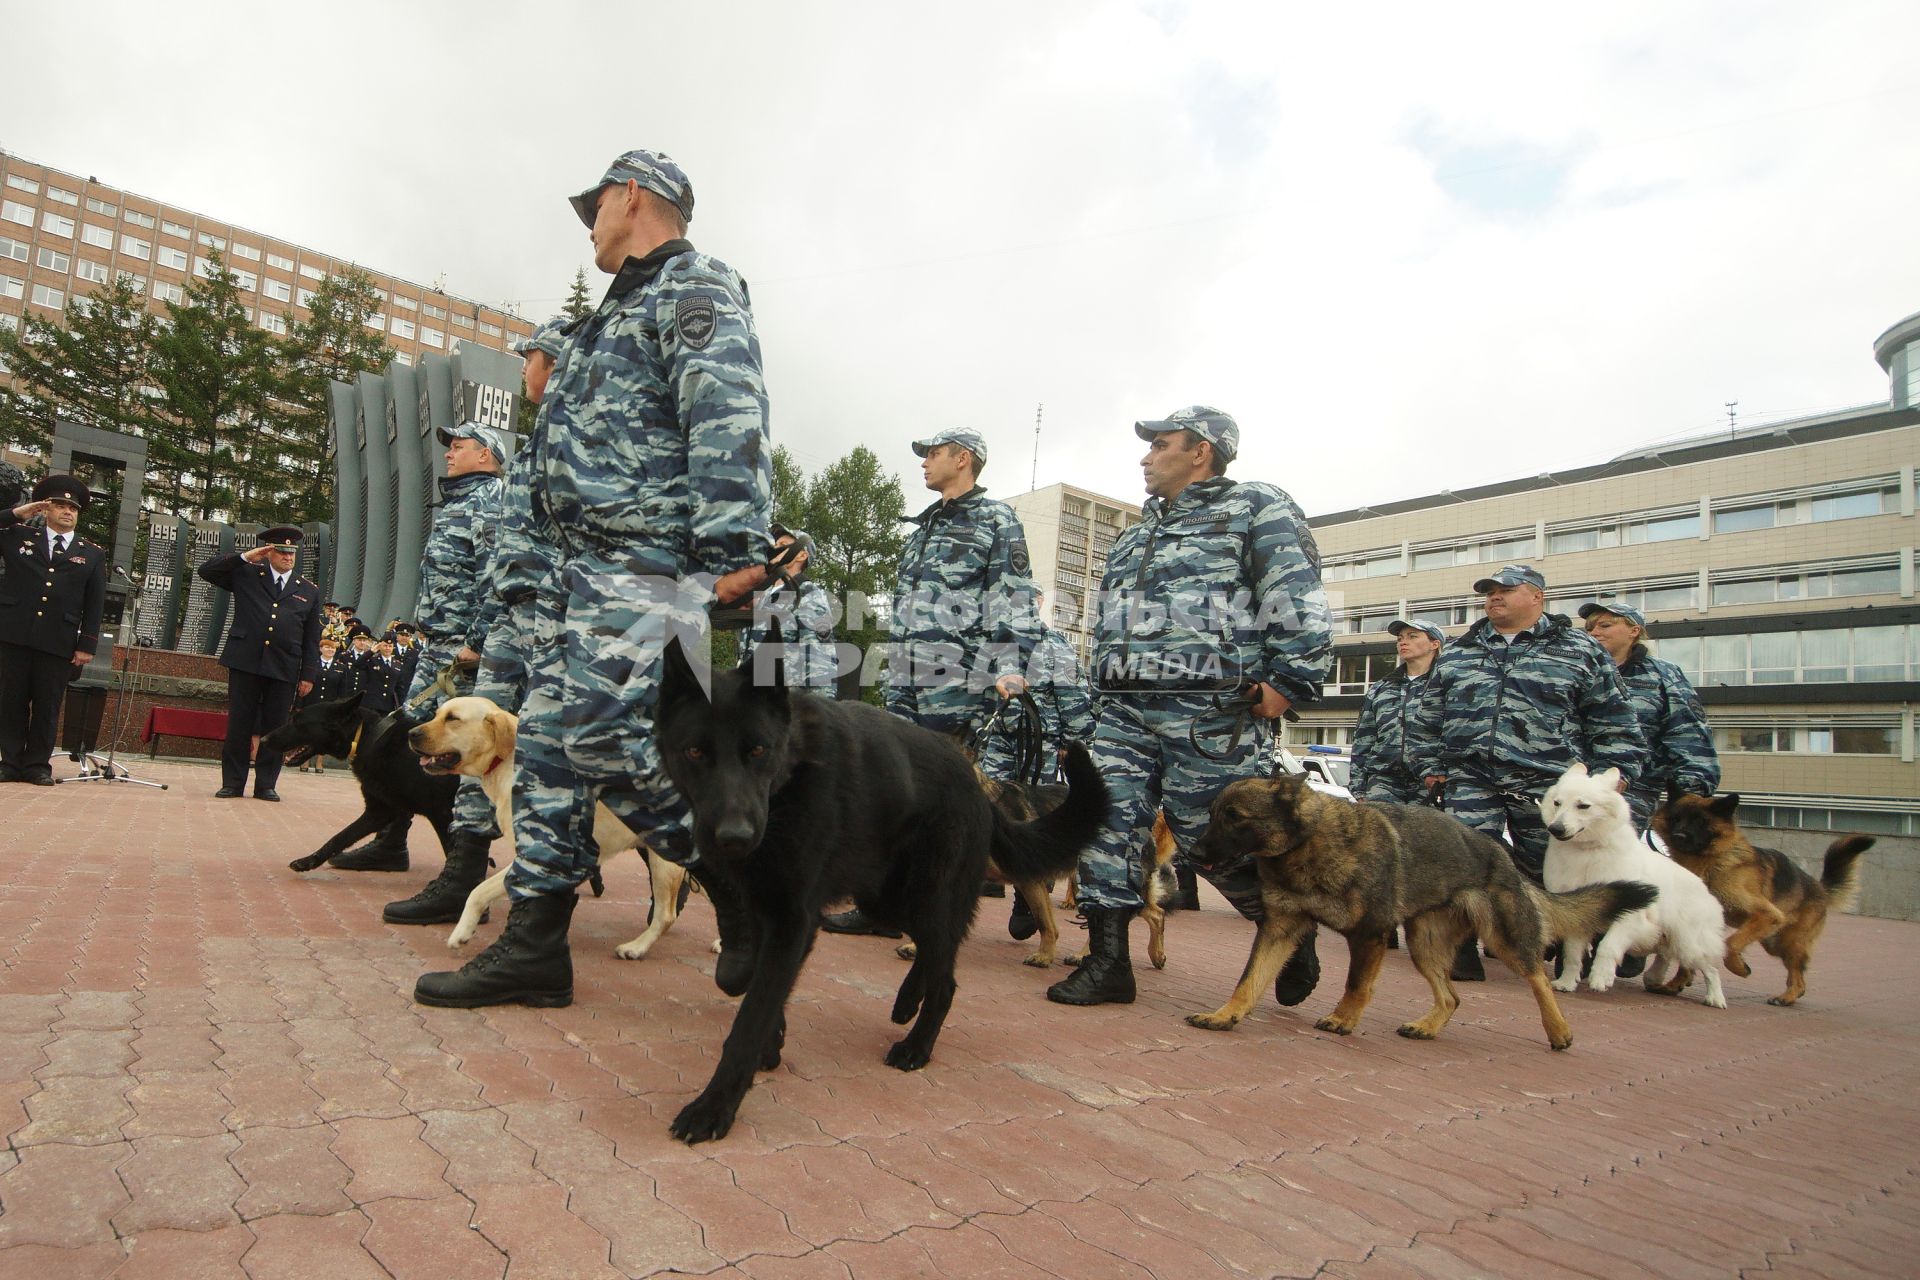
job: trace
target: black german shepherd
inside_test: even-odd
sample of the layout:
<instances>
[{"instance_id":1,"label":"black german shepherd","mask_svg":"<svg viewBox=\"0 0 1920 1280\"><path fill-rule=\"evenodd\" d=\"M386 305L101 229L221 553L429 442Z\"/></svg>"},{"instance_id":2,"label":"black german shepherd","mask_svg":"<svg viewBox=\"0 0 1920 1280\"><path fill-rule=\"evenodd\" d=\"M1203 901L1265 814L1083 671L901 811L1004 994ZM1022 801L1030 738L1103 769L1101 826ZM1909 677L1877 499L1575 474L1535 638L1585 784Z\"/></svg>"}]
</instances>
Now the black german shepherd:
<instances>
[{"instance_id":1,"label":"black german shepherd","mask_svg":"<svg viewBox=\"0 0 1920 1280\"><path fill-rule=\"evenodd\" d=\"M777 664L771 684L755 684L750 666L714 675L710 700L676 640L668 644L655 723L664 767L692 811L695 843L703 859L731 878L746 902L757 936L752 974L714 1075L700 1096L680 1111L670 1131L690 1144L726 1135L757 1068L777 1066L784 1043L784 1006L815 937L822 907L849 894L873 919L906 931L918 948L890 1012L895 1024L915 1024L884 1056L888 1066L911 1071L927 1064L955 992L955 955L970 926L989 857L1011 878L1037 880L1070 870L1107 817L1109 793L1083 748L1073 747L1066 765L1070 791L1063 805L1035 821L1016 823L997 810L980 787L971 765L953 741L864 703L826 699L786 689Z\"/></svg>"},{"instance_id":2,"label":"black german shepherd","mask_svg":"<svg viewBox=\"0 0 1920 1280\"><path fill-rule=\"evenodd\" d=\"M295 767L316 754L347 758L362 793L364 812L314 852L288 864L296 873L313 870L399 819L413 814L427 819L446 850L459 777L428 775L421 767L399 719L362 708L359 692L342 699L309 704L296 710L286 723L263 738L264 747L286 753L286 762Z\"/></svg>"}]
</instances>

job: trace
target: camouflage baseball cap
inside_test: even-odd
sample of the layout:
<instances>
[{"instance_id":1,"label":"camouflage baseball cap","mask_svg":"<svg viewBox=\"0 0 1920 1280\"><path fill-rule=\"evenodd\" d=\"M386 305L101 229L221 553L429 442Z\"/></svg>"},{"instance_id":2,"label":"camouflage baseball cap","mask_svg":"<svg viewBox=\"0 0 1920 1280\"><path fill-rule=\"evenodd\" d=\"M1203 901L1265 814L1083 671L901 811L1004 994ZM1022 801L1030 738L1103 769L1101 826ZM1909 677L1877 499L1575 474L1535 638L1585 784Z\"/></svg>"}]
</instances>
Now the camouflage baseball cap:
<instances>
[{"instance_id":1,"label":"camouflage baseball cap","mask_svg":"<svg viewBox=\"0 0 1920 1280\"><path fill-rule=\"evenodd\" d=\"M925 458L933 448L943 444L955 444L971 452L982 465L987 461L987 450L982 436L977 432L965 429L947 429L927 439L913 442L912 448L916 455Z\"/></svg>"},{"instance_id":2,"label":"camouflage baseball cap","mask_svg":"<svg viewBox=\"0 0 1920 1280\"><path fill-rule=\"evenodd\" d=\"M528 336L517 340L512 347L513 352L524 357L532 351L540 351L557 361L561 356L566 341L564 330L567 323L566 317L560 315L542 323Z\"/></svg>"},{"instance_id":3,"label":"camouflage baseball cap","mask_svg":"<svg viewBox=\"0 0 1920 1280\"><path fill-rule=\"evenodd\" d=\"M1135 432L1141 439L1151 442L1158 434L1175 430L1190 431L1212 444L1216 453L1223 459L1230 460L1237 456L1239 437L1237 423L1230 415L1209 406L1195 405L1177 410L1165 419L1137 421L1134 425Z\"/></svg>"},{"instance_id":4,"label":"camouflage baseball cap","mask_svg":"<svg viewBox=\"0 0 1920 1280\"><path fill-rule=\"evenodd\" d=\"M1477 580L1472 587L1474 593L1483 594L1495 586L1507 586L1528 585L1544 590L1545 584L1544 576L1532 566L1523 564L1511 564L1502 567L1498 572L1488 577Z\"/></svg>"},{"instance_id":5,"label":"camouflage baseball cap","mask_svg":"<svg viewBox=\"0 0 1920 1280\"><path fill-rule=\"evenodd\" d=\"M654 192L675 206L683 218L691 220L694 204L694 197L689 179L677 163L663 153L633 149L615 159L598 182L578 195L569 197L569 202L584 225L592 229L597 212L596 202L599 192L610 184L637 181L641 187Z\"/></svg>"},{"instance_id":6,"label":"camouflage baseball cap","mask_svg":"<svg viewBox=\"0 0 1920 1280\"><path fill-rule=\"evenodd\" d=\"M1581 618L1586 619L1598 614L1606 614L1620 618L1630 624L1644 629L1646 625L1643 613L1636 608L1614 601L1591 601L1580 606L1578 613Z\"/></svg>"},{"instance_id":7,"label":"camouflage baseball cap","mask_svg":"<svg viewBox=\"0 0 1920 1280\"><path fill-rule=\"evenodd\" d=\"M496 460L504 466L508 455L499 434L492 428L469 422L456 425L449 429L439 429L436 434L443 445L450 445L454 439L469 439L480 443L492 452Z\"/></svg>"},{"instance_id":8,"label":"camouflage baseball cap","mask_svg":"<svg viewBox=\"0 0 1920 1280\"><path fill-rule=\"evenodd\" d=\"M1444 631L1437 625L1426 622L1397 619L1388 624L1387 631L1396 638L1404 632L1410 630L1421 632L1436 642L1444 644L1446 639Z\"/></svg>"}]
</instances>

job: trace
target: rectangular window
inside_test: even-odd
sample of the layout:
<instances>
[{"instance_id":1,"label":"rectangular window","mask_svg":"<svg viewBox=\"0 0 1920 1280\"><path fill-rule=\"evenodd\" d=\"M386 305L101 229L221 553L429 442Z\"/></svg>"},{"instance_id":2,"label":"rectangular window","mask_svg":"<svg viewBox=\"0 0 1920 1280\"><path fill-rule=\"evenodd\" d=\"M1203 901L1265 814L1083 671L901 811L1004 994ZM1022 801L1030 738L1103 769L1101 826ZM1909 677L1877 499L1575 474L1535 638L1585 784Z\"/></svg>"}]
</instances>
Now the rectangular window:
<instances>
[{"instance_id":1,"label":"rectangular window","mask_svg":"<svg viewBox=\"0 0 1920 1280\"><path fill-rule=\"evenodd\" d=\"M0 275L0 298L15 299L21 299L24 295L25 284L24 280L5 275Z\"/></svg>"},{"instance_id":2,"label":"rectangular window","mask_svg":"<svg viewBox=\"0 0 1920 1280\"><path fill-rule=\"evenodd\" d=\"M431 304L423 304L422 309L423 315L430 318L444 319L447 313L444 308Z\"/></svg>"},{"instance_id":3,"label":"rectangular window","mask_svg":"<svg viewBox=\"0 0 1920 1280\"><path fill-rule=\"evenodd\" d=\"M311 301L315 295L315 291L307 288L301 288L297 291L296 298L297 304L302 307L310 307Z\"/></svg>"},{"instance_id":4,"label":"rectangular window","mask_svg":"<svg viewBox=\"0 0 1920 1280\"><path fill-rule=\"evenodd\" d=\"M190 240L192 236L191 228L166 220L162 220L161 229L164 234L185 240Z\"/></svg>"},{"instance_id":5,"label":"rectangular window","mask_svg":"<svg viewBox=\"0 0 1920 1280\"><path fill-rule=\"evenodd\" d=\"M129 210L124 213L124 220L134 225L150 230L154 228L156 224L155 218L150 215L135 211Z\"/></svg>"},{"instance_id":6,"label":"rectangular window","mask_svg":"<svg viewBox=\"0 0 1920 1280\"><path fill-rule=\"evenodd\" d=\"M244 292L253 292L257 290L258 279L253 273L235 270L231 272L235 279L237 287Z\"/></svg>"},{"instance_id":7,"label":"rectangular window","mask_svg":"<svg viewBox=\"0 0 1920 1280\"><path fill-rule=\"evenodd\" d=\"M313 264L303 263L299 268L299 272L302 276L316 281L323 280L326 274L324 269Z\"/></svg>"},{"instance_id":8,"label":"rectangular window","mask_svg":"<svg viewBox=\"0 0 1920 1280\"><path fill-rule=\"evenodd\" d=\"M108 217L115 217L118 212L118 207L96 198L88 197L85 203L88 211Z\"/></svg>"},{"instance_id":9,"label":"rectangular window","mask_svg":"<svg viewBox=\"0 0 1920 1280\"><path fill-rule=\"evenodd\" d=\"M41 228L43 232L68 238L74 235L76 228L74 219L50 211L43 214L41 221Z\"/></svg>"},{"instance_id":10,"label":"rectangular window","mask_svg":"<svg viewBox=\"0 0 1920 1280\"><path fill-rule=\"evenodd\" d=\"M1694 682L1701 682L1701 639L1696 636L1663 638L1657 642L1658 657L1677 666Z\"/></svg>"},{"instance_id":11,"label":"rectangular window","mask_svg":"<svg viewBox=\"0 0 1920 1280\"><path fill-rule=\"evenodd\" d=\"M456 314L451 317L453 326L458 328L473 329L473 318Z\"/></svg>"},{"instance_id":12,"label":"rectangular window","mask_svg":"<svg viewBox=\"0 0 1920 1280\"><path fill-rule=\"evenodd\" d=\"M1636 538L1630 537L1630 541L1656 542L1685 539L1698 539L1702 525L1697 513L1638 522L1632 527L1642 531L1642 537Z\"/></svg>"},{"instance_id":13,"label":"rectangular window","mask_svg":"<svg viewBox=\"0 0 1920 1280\"><path fill-rule=\"evenodd\" d=\"M184 271L188 266L188 259L186 251L168 246L162 246L159 251L158 261L161 266Z\"/></svg>"},{"instance_id":14,"label":"rectangular window","mask_svg":"<svg viewBox=\"0 0 1920 1280\"><path fill-rule=\"evenodd\" d=\"M145 293L148 282L147 277L122 271L117 273L118 277L127 281L131 289L137 293Z\"/></svg>"},{"instance_id":15,"label":"rectangular window","mask_svg":"<svg viewBox=\"0 0 1920 1280\"><path fill-rule=\"evenodd\" d=\"M366 317L363 321L364 325L374 330L384 332L386 327L387 319L384 314L376 313Z\"/></svg>"},{"instance_id":16,"label":"rectangular window","mask_svg":"<svg viewBox=\"0 0 1920 1280\"><path fill-rule=\"evenodd\" d=\"M269 252L266 256L266 261L269 266L288 271L293 271L295 265L293 260L278 254Z\"/></svg>"},{"instance_id":17,"label":"rectangular window","mask_svg":"<svg viewBox=\"0 0 1920 1280\"><path fill-rule=\"evenodd\" d=\"M30 255L30 247L26 242L0 236L0 259L9 259L26 263Z\"/></svg>"},{"instance_id":18,"label":"rectangular window","mask_svg":"<svg viewBox=\"0 0 1920 1280\"><path fill-rule=\"evenodd\" d=\"M502 332L499 326L484 321L479 324L479 330L486 336L498 338Z\"/></svg>"},{"instance_id":19,"label":"rectangular window","mask_svg":"<svg viewBox=\"0 0 1920 1280\"><path fill-rule=\"evenodd\" d=\"M415 326L413 321L395 317L392 326L392 333L397 337L408 339L414 338Z\"/></svg>"},{"instance_id":20,"label":"rectangular window","mask_svg":"<svg viewBox=\"0 0 1920 1280\"><path fill-rule=\"evenodd\" d=\"M153 294L155 298L163 302L169 302L177 305L184 301L184 290L180 285L162 281L155 281L153 288Z\"/></svg>"},{"instance_id":21,"label":"rectangular window","mask_svg":"<svg viewBox=\"0 0 1920 1280\"><path fill-rule=\"evenodd\" d=\"M32 301L38 305L54 309L64 309L65 303L65 293L49 286L36 284L32 290Z\"/></svg>"},{"instance_id":22,"label":"rectangular window","mask_svg":"<svg viewBox=\"0 0 1920 1280\"><path fill-rule=\"evenodd\" d=\"M412 360L410 356L404 352L394 352L393 359L395 363L405 366L411 366Z\"/></svg>"},{"instance_id":23,"label":"rectangular window","mask_svg":"<svg viewBox=\"0 0 1920 1280\"><path fill-rule=\"evenodd\" d=\"M284 335L288 329L284 319L280 316L263 310L259 316L259 326L265 330L277 334Z\"/></svg>"},{"instance_id":24,"label":"rectangular window","mask_svg":"<svg viewBox=\"0 0 1920 1280\"><path fill-rule=\"evenodd\" d=\"M274 300L283 302L290 301L292 297L292 285L287 282L269 278L265 283L263 291L266 296Z\"/></svg>"},{"instance_id":25,"label":"rectangular window","mask_svg":"<svg viewBox=\"0 0 1920 1280\"><path fill-rule=\"evenodd\" d=\"M96 247L111 249L114 241L114 234L111 229L90 224L84 224L81 229L81 239L83 243Z\"/></svg>"},{"instance_id":26,"label":"rectangular window","mask_svg":"<svg viewBox=\"0 0 1920 1280\"><path fill-rule=\"evenodd\" d=\"M109 271L105 264L90 261L82 259L78 264L75 271L77 278L92 283L105 283L109 277Z\"/></svg>"},{"instance_id":27,"label":"rectangular window","mask_svg":"<svg viewBox=\"0 0 1920 1280\"><path fill-rule=\"evenodd\" d=\"M250 261L259 261L262 256L261 250L255 247L235 242L231 247L231 253L233 257Z\"/></svg>"},{"instance_id":28,"label":"rectangular window","mask_svg":"<svg viewBox=\"0 0 1920 1280\"><path fill-rule=\"evenodd\" d=\"M399 296L394 296L392 300L394 306L402 309L411 310L417 310L417 303L415 300Z\"/></svg>"},{"instance_id":29,"label":"rectangular window","mask_svg":"<svg viewBox=\"0 0 1920 1280\"><path fill-rule=\"evenodd\" d=\"M1778 580L1774 578L1763 578L1740 582L1716 582L1711 585L1711 603L1716 606L1764 603L1774 602L1778 593Z\"/></svg>"},{"instance_id":30,"label":"rectangular window","mask_svg":"<svg viewBox=\"0 0 1920 1280\"><path fill-rule=\"evenodd\" d=\"M132 236L123 234L121 238L121 253L143 261L149 260L151 253L151 246L149 242Z\"/></svg>"},{"instance_id":31,"label":"rectangular window","mask_svg":"<svg viewBox=\"0 0 1920 1280\"><path fill-rule=\"evenodd\" d=\"M6 186L32 194L38 194L40 190L38 183L16 174L9 174L6 179Z\"/></svg>"},{"instance_id":32,"label":"rectangular window","mask_svg":"<svg viewBox=\"0 0 1920 1280\"><path fill-rule=\"evenodd\" d=\"M438 348L444 345L444 332L431 327L421 326L419 339L423 344Z\"/></svg>"},{"instance_id":33,"label":"rectangular window","mask_svg":"<svg viewBox=\"0 0 1920 1280\"><path fill-rule=\"evenodd\" d=\"M224 251L228 245L226 239L207 232L201 232L198 237L198 241L202 246Z\"/></svg>"},{"instance_id":34,"label":"rectangular window","mask_svg":"<svg viewBox=\"0 0 1920 1280\"><path fill-rule=\"evenodd\" d=\"M0 218L21 225L31 227L34 220L32 207L10 200L0 201Z\"/></svg>"},{"instance_id":35,"label":"rectangular window","mask_svg":"<svg viewBox=\"0 0 1920 1280\"><path fill-rule=\"evenodd\" d=\"M1895 755L1899 750L1899 730L1894 727L1836 727L1830 731L1830 750L1835 753L1852 754Z\"/></svg>"},{"instance_id":36,"label":"rectangular window","mask_svg":"<svg viewBox=\"0 0 1920 1280\"><path fill-rule=\"evenodd\" d=\"M194 257L193 262L193 273L203 279L210 278L213 270L209 259L202 257Z\"/></svg>"},{"instance_id":37,"label":"rectangular window","mask_svg":"<svg viewBox=\"0 0 1920 1280\"><path fill-rule=\"evenodd\" d=\"M41 269L67 274L71 268L71 256L48 247L42 247L36 253L36 266Z\"/></svg>"},{"instance_id":38,"label":"rectangular window","mask_svg":"<svg viewBox=\"0 0 1920 1280\"><path fill-rule=\"evenodd\" d=\"M50 199L71 206L77 206L79 202L79 194L55 187L49 187L47 193Z\"/></svg>"}]
</instances>

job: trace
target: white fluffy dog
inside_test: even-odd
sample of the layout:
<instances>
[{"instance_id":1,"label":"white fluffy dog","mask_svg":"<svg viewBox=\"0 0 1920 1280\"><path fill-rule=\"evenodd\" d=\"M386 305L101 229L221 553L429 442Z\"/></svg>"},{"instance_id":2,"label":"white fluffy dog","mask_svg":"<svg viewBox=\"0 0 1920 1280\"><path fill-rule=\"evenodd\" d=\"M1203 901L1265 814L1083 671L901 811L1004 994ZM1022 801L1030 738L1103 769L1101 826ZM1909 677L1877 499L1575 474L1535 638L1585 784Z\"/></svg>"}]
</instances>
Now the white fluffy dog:
<instances>
[{"instance_id":1,"label":"white fluffy dog","mask_svg":"<svg viewBox=\"0 0 1920 1280\"><path fill-rule=\"evenodd\" d=\"M495 810L496 821L512 849L511 796L515 776L514 753L517 740L517 718L484 697L463 696L443 702L433 718L411 731L410 742L428 771L478 777ZM652 895L651 924L641 935L616 947L615 954L622 959L641 960L676 921L684 869L644 849L635 834L603 805L596 805L593 833L601 864L627 850L638 850L650 867ZM483 914L507 893L504 884L510 864L471 890L461 917L447 939L449 949L458 949L472 938Z\"/></svg>"},{"instance_id":2,"label":"white fluffy dog","mask_svg":"<svg viewBox=\"0 0 1920 1280\"><path fill-rule=\"evenodd\" d=\"M1619 792L1620 773L1613 768L1591 776L1584 764L1575 764L1547 792L1539 804L1542 820L1553 840L1545 855L1544 884L1550 892L1564 892L1604 881L1640 881L1655 886L1659 895L1651 906L1619 917L1603 936L1594 954L1588 982L1597 993L1611 988L1617 965L1626 954L1658 954L1648 965L1643 981L1649 990L1662 986L1669 964L1704 974L1708 1006L1726 1008L1719 972L1728 932L1720 905L1701 879L1637 839L1626 800ZM1571 941L1554 989L1571 993L1580 983L1580 966Z\"/></svg>"}]
</instances>

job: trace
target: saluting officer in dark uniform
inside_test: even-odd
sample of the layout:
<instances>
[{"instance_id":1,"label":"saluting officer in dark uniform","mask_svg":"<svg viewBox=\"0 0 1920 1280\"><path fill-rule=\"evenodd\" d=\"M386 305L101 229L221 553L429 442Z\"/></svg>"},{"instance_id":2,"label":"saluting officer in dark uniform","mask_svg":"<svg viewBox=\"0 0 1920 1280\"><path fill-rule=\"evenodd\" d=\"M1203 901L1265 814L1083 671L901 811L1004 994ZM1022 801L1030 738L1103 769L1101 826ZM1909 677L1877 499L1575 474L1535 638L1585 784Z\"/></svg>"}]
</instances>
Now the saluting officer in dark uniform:
<instances>
[{"instance_id":1,"label":"saluting officer in dark uniform","mask_svg":"<svg viewBox=\"0 0 1920 1280\"><path fill-rule=\"evenodd\" d=\"M49 761L55 744L57 715L67 685L96 652L104 602L107 551L74 532L80 512L92 499L86 486L69 475L49 475L32 488L32 501L0 512L0 714L0 781L54 785ZM37 516L44 520L44 529L23 523Z\"/></svg>"},{"instance_id":2,"label":"saluting officer in dark uniform","mask_svg":"<svg viewBox=\"0 0 1920 1280\"><path fill-rule=\"evenodd\" d=\"M243 795L250 763L255 776L255 799L279 801L275 787L282 763L282 754L261 748L255 756L253 741L285 723L296 696L309 694L318 675L322 604L318 585L292 573L302 532L292 525L261 530L260 545L248 551L215 557L198 568L200 577L232 594L232 621L219 662L229 670L228 728L222 755L223 786L215 795L225 799Z\"/></svg>"}]
</instances>

